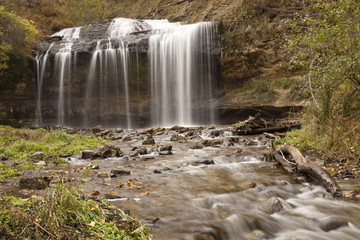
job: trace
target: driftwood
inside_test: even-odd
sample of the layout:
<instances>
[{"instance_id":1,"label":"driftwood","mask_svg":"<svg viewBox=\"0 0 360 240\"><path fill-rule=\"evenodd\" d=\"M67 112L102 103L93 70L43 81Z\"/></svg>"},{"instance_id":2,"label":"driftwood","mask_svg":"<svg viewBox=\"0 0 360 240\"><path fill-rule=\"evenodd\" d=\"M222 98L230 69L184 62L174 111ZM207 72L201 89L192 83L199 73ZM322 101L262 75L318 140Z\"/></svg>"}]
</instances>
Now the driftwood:
<instances>
[{"instance_id":1,"label":"driftwood","mask_svg":"<svg viewBox=\"0 0 360 240\"><path fill-rule=\"evenodd\" d=\"M273 127L261 128L250 129L246 130L234 131L233 133L236 135L252 135L266 133L285 132L289 131L296 128L300 128L301 126L300 122L299 124L292 124L284 126Z\"/></svg>"},{"instance_id":2,"label":"driftwood","mask_svg":"<svg viewBox=\"0 0 360 240\"><path fill-rule=\"evenodd\" d=\"M342 192L340 188L333 178L329 174L329 173L317 165L312 163L310 163L306 160L298 149L290 145L285 145L285 144L278 147L273 154L275 158L284 168L286 170L291 173L296 173L303 174L316 180L325 187L326 191L330 192L333 196L338 197L342 197Z\"/></svg>"},{"instance_id":3,"label":"driftwood","mask_svg":"<svg viewBox=\"0 0 360 240\"><path fill-rule=\"evenodd\" d=\"M247 120L239 122L235 124L233 124L234 131L233 132L234 135L250 135L266 133L285 132L289 131L292 129L296 128L300 128L301 124L299 123L293 124L293 123L278 125L280 124L276 124L272 121L270 122L260 117L260 114L256 114L253 118L253 116L249 116Z\"/></svg>"}]
</instances>

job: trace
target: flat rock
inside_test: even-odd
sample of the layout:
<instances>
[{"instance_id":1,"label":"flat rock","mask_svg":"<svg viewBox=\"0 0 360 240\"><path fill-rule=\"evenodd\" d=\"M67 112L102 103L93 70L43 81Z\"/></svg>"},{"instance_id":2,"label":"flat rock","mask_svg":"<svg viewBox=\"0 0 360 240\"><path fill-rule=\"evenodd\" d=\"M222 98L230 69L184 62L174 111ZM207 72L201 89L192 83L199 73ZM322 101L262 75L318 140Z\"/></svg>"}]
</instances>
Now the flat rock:
<instances>
[{"instance_id":1,"label":"flat rock","mask_svg":"<svg viewBox=\"0 0 360 240\"><path fill-rule=\"evenodd\" d=\"M202 160L200 161L196 161L195 160L194 165L198 166L196 165L212 165L216 163L212 160Z\"/></svg>"},{"instance_id":2,"label":"flat rock","mask_svg":"<svg viewBox=\"0 0 360 240\"><path fill-rule=\"evenodd\" d=\"M83 150L81 153L81 158L84 159L92 159L95 155L95 151L93 150Z\"/></svg>"},{"instance_id":3,"label":"flat rock","mask_svg":"<svg viewBox=\"0 0 360 240\"><path fill-rule=\"evenodd\" d=\"M30 178L21 178L19 184L19 185L21 189L40 190L44 189L48 187L49 187L51 180L49 177L32 177Z\"/></svg>"},{"instance_id":4,"label":"flat rock","mask_svg":"<svg viewBox=\"0 0 360 240\"><path fill-rule=\"evenodd\" d=\"M116 169L115 170L111 170L111 173L122 176L129 175L131 174L131 172L126 170L122 170Z\"/></svg>"}]
</instances>

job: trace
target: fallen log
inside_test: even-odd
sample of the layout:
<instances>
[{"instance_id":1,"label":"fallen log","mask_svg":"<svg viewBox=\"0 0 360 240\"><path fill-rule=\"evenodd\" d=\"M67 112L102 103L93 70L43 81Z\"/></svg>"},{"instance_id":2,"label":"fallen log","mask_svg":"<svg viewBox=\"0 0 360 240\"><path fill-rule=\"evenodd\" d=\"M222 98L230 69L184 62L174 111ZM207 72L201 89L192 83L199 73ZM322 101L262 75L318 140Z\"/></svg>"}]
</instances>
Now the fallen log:
<instances>
[{"instance_id":1,"label":"fallen log","mask_svg":"<svg viewBox=\"0 0 360 240\"><path fill-rule=\"evenodd\" d=\"M298 149L290 145L283 144L278 147L275 151L273 155L276 160L284 167L284 169L291 173L295 173L302 174L316 180L325 187L326 191L330 192L334 197L339 197L343 196L340 188L333 178L332 178L328 172L317 165L307 161Z\"/></svg>"},{"instance_id":2,"label":"fallen log","mask_svg":"<svg viewBox=\"0 0 360 240\"><path fill-rule=\"evenodd\" d=\"M301 127L301 126L300 122L299 124L293 124L285 126L261 128L249 129L237 131L233 131L233 133L235 136L240 135L252 135L266 133L285 132L289 131L293 129L297 129Z\"/></svg>"}]
</instances>

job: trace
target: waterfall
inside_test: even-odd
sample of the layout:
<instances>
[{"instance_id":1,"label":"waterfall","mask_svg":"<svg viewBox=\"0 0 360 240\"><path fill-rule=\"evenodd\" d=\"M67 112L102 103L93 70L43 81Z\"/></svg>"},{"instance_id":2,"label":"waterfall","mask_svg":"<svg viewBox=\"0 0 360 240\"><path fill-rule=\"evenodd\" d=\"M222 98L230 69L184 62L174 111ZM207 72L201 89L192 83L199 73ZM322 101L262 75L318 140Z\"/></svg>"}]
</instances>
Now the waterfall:
<instances>
[{"instance_id":1,"label":"waterfall","mask_svg":"<svg viewBox=\"0 0 360 240\"><path fill-rule=\"evenodd\" d=\"M65 119L66 113L65 106L64 83L66 80L70 83L67 85L70 85L72 71L71 73L71 66L72 48L74 40L80 38L81 27L77 27L75 28L68 28L61 31L52 35L52 37L60 37L66 41L61 44L61 48L59 50L55 55L55 70L58 74L59 90L58 97L57 120L57 124L62 125L66 124ZM68 94L68 102L71 102L70 98L70 94ZM68 105L67 109L70 107Z\"/></svg>"},{"instance_id":2,"label":"waterfall","mask_svg":"<svg viewBox=\"0 0 360 240\"><path fill-rule=\"evenodd\" d=\"M106 127L118 127L129 128L147 126L196 125L216 123L216 73L215 35L213 23L205 22L194 24L171 23L166 20L139 20L120 18L115 18L110 23L85 27L67 28L51 36L60 40L51 43L45 54L40 52L36 60L36 67L38 87L37 112L38 123L65 125L79 127L89 127L100 124ZM54 64L53 70L47 67L50 63ZM52 109L45 102L51 102ZM49 71L45 79L44 71ZM106 31L101 30L106 26Z\"/></svg>"},{"instance_id":3,"label":"waterfall","mask_svg":"<svg viewBox=\"0 0 360 240\"><path fill-rule=\"evenodd\" d=\"M44 75L46 66L48 62L49 51L50 51L54 44L55 43L51 43L48 49L45 54L46 55L37 55L35 59L36 81L37 79L37 96L36 111L36 115L37 125L41 125L42 123L42 115L41 106L42 92Z\"/></svg>"},{"instance_id":4,"label":"waterfall","mask_svg":"<svg viewBox=\"0 0 360 240\"><path fill-rule=\"evenodd\" d=\"M152 121L154 125L169 126L176 124L184 125L203 124L213 124L215 119L213 109L211 106L212 86L212 75L211 71L214 64L209 54L211 49L215 47L213 27L211 23L206 22L188 25L172 24L166 21L158 21L148 20L147 23L155 29L154 33L149 40L149 54L151 69L151 96L156 102L153 108L153 116Z\"/></svg>"}]
</instances>

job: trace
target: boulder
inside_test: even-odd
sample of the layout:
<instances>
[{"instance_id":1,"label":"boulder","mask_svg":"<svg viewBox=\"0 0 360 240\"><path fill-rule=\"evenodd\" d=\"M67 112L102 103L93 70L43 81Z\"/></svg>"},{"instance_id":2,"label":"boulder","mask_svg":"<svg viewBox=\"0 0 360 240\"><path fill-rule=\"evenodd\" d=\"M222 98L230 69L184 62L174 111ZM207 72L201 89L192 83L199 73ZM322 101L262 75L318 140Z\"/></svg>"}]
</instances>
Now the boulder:
<instances>
[{"instance_id":1,"label":"boulder","mask_svg":"<svg viewBox=\"0 0 360 240\"><path fill-rule=\"evenodd\" d=\"M334 230L335 230L341 227L348 226L349 224L349 222L347 218L346 217L336 216L329 216L331 217L327 217L321 220L319 225L322 230L326 232L328 232Z\"/></svg>"},{"instance_id":2,"label":"boulder","mask_svg":"<svg viewBox=\"0 0 360 240\"><path fill-rule=\"evenodd\" d=\"M95 151L93 150L83 150L81 153L81 158L84 159L90 159L94 158L95 154Z\"/></svg>"},{"instance_id":3,"label":"boulder","mask_svg":"<svg viewBox=\"0 0 360 240\"><path fill-rule=\"evenodd\" d=\"M280 212L283 208L283 206L280 199L277 197L273 197L269 200L268 205L268 213L272 214L278 212Z\"/></svg>"},{"instance_id":4,"label":"boulder","mask_svg":"<svg viewBox=\"0 0 360 240\"><path fill-rule=\"evenodd\" d=\"M170 141L177 141L181 143L186 143L187 141L188 140L184 137L180 135L176 134L175 134L171 136Z\"/></svg>"},{"instance_id":5,"label":"boulder","mask_svg":"<svg viewBox=\"0 0 360 240\"><path fill-rule=\"evenodd\" d=\"M32 155L34 159L41 160L43 159L44 155L44 153L40 151L38 152L36 152Z\"/></svg>"},{"instance_id":6,"label":"boulder","mask_svg":"<svg viewBox=\"0 0 360 240\"><path fill-rule=\"evenodd\" d=\"M96 153L94 157L97 158L106 158L115 157L119 157L123 156L123 154L122 150L118 147L109 145L104 145L106 146L101 147L97 153Z\"/></svg>"},{"instance_id":7,"label":"boulder","mask_svg":"<svg viewBox=\"0 0 360 240\"><path fill-rule=\"evenodd\" d=\"M153 137L151 136L150 136L141 143L144 145L151 145L155 144L155 141Z\"/></svg>"}]
</instances>

